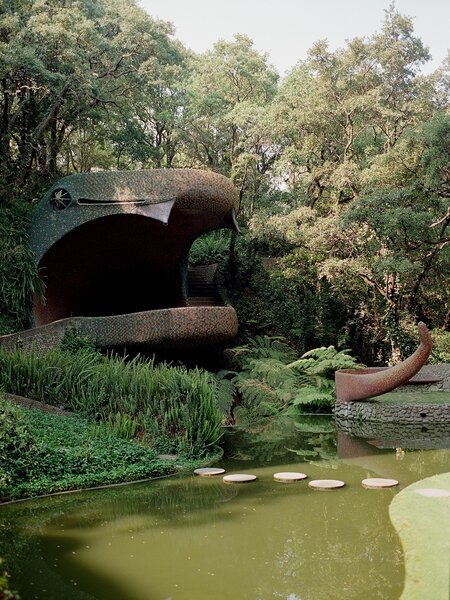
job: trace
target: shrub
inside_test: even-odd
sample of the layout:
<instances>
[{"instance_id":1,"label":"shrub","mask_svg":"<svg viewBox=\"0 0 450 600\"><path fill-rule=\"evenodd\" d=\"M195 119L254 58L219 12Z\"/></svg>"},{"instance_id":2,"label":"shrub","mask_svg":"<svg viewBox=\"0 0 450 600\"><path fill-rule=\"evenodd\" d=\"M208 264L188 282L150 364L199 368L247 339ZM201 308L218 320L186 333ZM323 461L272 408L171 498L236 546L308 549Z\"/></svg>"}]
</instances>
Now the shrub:
<instances>
[{"instance_id":1,"label":"shrub","mask_svg":"<svg viewBox=\"0 0 450 600\"><path fill-rule=\"evenodd\" d=\"M12 486L22 479L30 477L36 464L36 445L35 440L27 427L20 418L21 414L20 410L7 402L0 400L0 498Z\"/></svg>"},{"instance_id":2,"label":"shrub","mask_svg":"<svg viewBox=\"0 0 450 600\"><path fill-rule=\"evenodd\" d=\"M435 364L438 363L450 363L450 331L446 331L443 329L436 329L431 331L431 335L433 344L433 350L430 358L430 362Z\"/></svg>"},{"instance_id":3,"label":"shrub","mask_svg":"<svg viewBox=\"0 0 450 600\"><path fill-rule=\"evenodd\" d=\"M78 331L76 327L70 327L65 330L64 336L61 341L59 346L61 350L70 354L75 354L81 351L86 351L95 352L96 350L95 344L93 342L89 337L85 336L81 336Z\"/></svg>"},{"instance_id":4,"label":"shrub","mask_svg":"<svg viewBox=\"0 0 450 600\"><path fill-rule=\"evenodd\" d=\"M9 575L4 569L3 561L0 557L0 600L20 600L19 595L11 590L9 584Z\"/></svg>"},{"instance_id":5,"label":"shrub","mask_svg":"<svg viewBox=\"0 0 450 600\"><path fill-rule=\"evenodd\" d=\"M245 239L239 241L236 266L232 276L227 280L227 292L232 304L236 309L240 326L241 339L258 335L276 336L280 335L286 338L299 354L311 348L321 345L336 344L345 327L347 316L344 308L331 293L328 283L320 276L310 255L300 249L284 257L261 259L251 239ZM248 246L244 247L247 240Z\"/></svg>"},{"instance_id":6,"label":"shrub","mask_svg":"<svg viewBox=\"0 0 450 600\"><path fill-rule=\"evenodd\" d=\"M173 473L187 465L185 458L177 462L159 460L156 450L138 443L120 438L102 425L75 415L56 415L37 410L17 407L5 401L0 401L0 444L1 476L0 501L66 490L139 479Z\"/></svg>"},{"instance_id":7,"label":"shrub","mask_svg":"<svg viewBox=\"0 0 450 600\"><path fill-rule=\"evenodd\" d=\"M230 240L230 232L225 230L218 230L209 232L197 238L192 245L189 254L189 262L194 265L220 263L224 261L228 256Z\"/></svg>"}]
</instances>

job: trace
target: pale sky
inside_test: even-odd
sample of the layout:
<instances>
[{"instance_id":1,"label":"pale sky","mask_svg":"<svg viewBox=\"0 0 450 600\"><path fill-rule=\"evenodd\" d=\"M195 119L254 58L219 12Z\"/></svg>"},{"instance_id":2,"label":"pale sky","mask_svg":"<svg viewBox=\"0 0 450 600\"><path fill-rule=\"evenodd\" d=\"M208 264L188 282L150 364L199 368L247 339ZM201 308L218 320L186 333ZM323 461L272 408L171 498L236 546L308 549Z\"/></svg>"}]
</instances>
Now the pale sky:
<instances>
[{"instance_id":1,"label":"pale sky","mask_svg":"<svg viewBox=\"0 0 450 600\"><path fill-rule=\"evenodd\" d=\"M380 29L384 16L384 10L390 5L390 0L139 0L139 4L153 17L172 22L176 29L175 36L186 46L197 52L203 52L211 48L218 39L231 40L236 32L246 34L253 40L257 49L268 54L270 61L282 76L293 67L297 61L306 58L306 52L316 40L327 38L333 50L344 45L346 39L371 35ZM396 0L395 4L400 13L413 17L415 32L430 49L432 60L425 67L423 72L431 72L441 64L450 46L450 0Z\"/></svg>"}]
</instances>

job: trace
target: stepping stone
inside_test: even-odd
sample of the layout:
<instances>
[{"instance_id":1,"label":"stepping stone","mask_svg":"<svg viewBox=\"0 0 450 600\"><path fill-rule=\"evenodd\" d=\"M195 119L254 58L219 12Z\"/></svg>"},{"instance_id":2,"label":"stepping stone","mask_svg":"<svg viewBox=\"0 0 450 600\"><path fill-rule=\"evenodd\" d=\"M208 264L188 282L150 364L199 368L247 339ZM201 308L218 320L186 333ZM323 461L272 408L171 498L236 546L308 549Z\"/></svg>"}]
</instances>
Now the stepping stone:
<instances>
[{"instance_id":1,"label":"stepping stone","mask_svg":"<svg viewBox=\"0 0 450 600\"><path fill-rule=\"evenodd\" d=\"M194 474L204 477L216 476L221 475L225 473L225 469L221 468L199 468L194 470Z\"/></svg>"},{"instance_id":2,"label":"stepping stone","mask_svg":"<svg viewBox=\"0 0 450 600\"><path fill-rule=\"evenodd\" d=\"M330 490L340 488L346 485L344 482L339 480L311 480L308 485L313 489L322 490Z\"/></svg>"},{"instance_id":3,"label":"stepping stone","mask_svg":"<svg viewBox=\"0 0 450 600\"><path fill-rule=\"evenodd\" d=\"M249 483L254 481L258 478L254 475L248 474L230 474L232 475L227 475L223 477L223 481L227 483Z\"/></svg>"},{"instance_id":4,"label":"stepping stone","mask_svg":"<svg viewBox=\"0 0 450 600\"><path fill-rule=\"evenodd\" d=\"M277 481L282 482L294 482L303 480L307 478L307 475L303 473L297 472L281 472L273 474L273 478Z\"/></svg>"},{"instance_id":5,"label":"stepping stone","mask_svg":"<svg viewBox=\"0 0 450 600\"><path fill-rule=\"evenodd\" d=\"M392 487L397 486L399 482L395 479L375 478L369 478L362 480L362 486L369 489L378 489Z\"/></svg>"},{"instance_id":6,"label":"stepping stone","mask_svg":"<svg viewBox=\"0 0 450 600\"><path fill-rule=\"evenodd\" d=\"M450 491L448 491L443 489L435 488L421 488L423 489L418 489L414 490L415 492L416 493L426 497L450 497Z\"/></svg>"}]
</instances>

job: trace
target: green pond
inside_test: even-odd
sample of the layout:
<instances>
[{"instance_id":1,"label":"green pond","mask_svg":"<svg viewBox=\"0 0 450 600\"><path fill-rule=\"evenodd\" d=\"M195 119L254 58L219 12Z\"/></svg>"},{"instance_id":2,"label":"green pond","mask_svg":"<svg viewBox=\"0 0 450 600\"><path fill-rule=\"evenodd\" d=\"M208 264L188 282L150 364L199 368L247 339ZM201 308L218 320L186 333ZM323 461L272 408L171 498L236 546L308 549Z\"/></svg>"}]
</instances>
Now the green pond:
<instances>
[{"instance_id":1,"label":"green pond","mask_svg":"<svg viewBox=\"0 0 450 600\"><path fill-rule=\"evenodd\" d=\"M387 511L392 498L404 487L423 478L449 470L450 453L445 435L434 449L412 450L401 447L401 430L398 445L384 447L383 440L365 440L337 432L329 417L306 417L301 420L278 420L250 432L229 430L224 444L227 456L220 464L230 472L254 473L259 478L255 483L236 485L223 483L221 478L203 478L192 475L39 499L0 507L0 552L9 562L13 583L24 599L185 600L339 600L399 599L404 584L404 559L398 536L390 523ZM342 479L346 484L345 488L326 492L311 490L306 481L288 484L278 483L271 478L276 471L303 471L311 479ZM360 481L369 476L394 478L400 481L399 487L382 490L363 489Z\"/></svg>"}]
</instances>

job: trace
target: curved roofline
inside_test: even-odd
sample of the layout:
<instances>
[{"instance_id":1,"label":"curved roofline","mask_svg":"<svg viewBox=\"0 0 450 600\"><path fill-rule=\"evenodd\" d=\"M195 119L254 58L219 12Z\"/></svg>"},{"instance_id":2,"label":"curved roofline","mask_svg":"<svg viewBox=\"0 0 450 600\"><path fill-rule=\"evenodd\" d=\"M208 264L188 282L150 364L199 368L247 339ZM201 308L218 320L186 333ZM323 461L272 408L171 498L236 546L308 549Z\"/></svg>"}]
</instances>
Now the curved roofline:
<instances>
[{"instance_id":1,"label":"curved roofline","mask_svg":"<svg viewBox=\"0 0 450 600\"><path fill-rule=\"evenodd\" d=\"M198 217L201 218L202 213L215 214L224 221L224 227L230 227L230 223L235 224L235 212L239 203L238 193L229 179L214 172L192 169L155 169L153 170L100 172L70 175L59 180L48 191L35 209L30 229L31 244L37 265L51 247L66 234L84 224L105 216L124 214L135 214L154 219L167 224L173 207L182 210L198 211Z\"/></svg>"}]
</instances>

